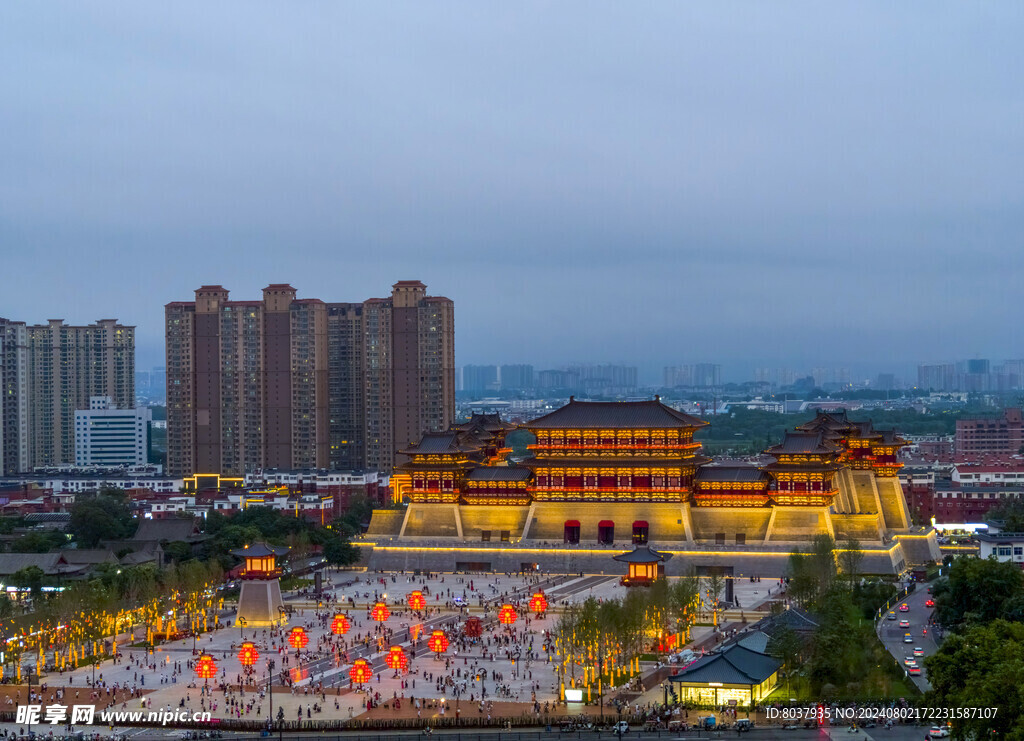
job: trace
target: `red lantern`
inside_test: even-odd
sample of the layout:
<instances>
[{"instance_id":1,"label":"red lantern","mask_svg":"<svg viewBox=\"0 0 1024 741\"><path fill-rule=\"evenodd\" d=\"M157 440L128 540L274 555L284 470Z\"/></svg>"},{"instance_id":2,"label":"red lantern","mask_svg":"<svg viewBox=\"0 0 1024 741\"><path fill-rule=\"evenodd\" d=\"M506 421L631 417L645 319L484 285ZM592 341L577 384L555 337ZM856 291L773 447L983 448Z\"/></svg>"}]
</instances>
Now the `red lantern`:
<instances>
[{"instance_id":1,"label":"red lantern","mask_svg":"<svg viewBox=\"0 0 1024 741\"><path fill-rule=\"evenodd\" d=\"M195 666L195 671L198 677L205 680L216 677L217 667L213 657L208 654L202 654L197 660Z\"/></svg>"},{"instance_id":2,"label":"red lantern","mask_svg":"<svg viewBox=\"0 0 1024 741\"><path fill-rule=\"evenodd\" d=\"M340 613L334 617L331 626L331 630L334 635L344 635L349 631L350 627L349 622L344 614Z\"/></svg>"},{"instance_id":3,"label":"red lantern","mask_svg":"<svg viewBox=\"0 0 1024 741\"><path fill-rule=\"evenodd\" d=\"M499 622L505 625L512 625L517 619L517 614L513 606L509 604L506 604L499 610L498 617Z\"/></svg>"},{"instance_id":4,"label":"red lantern","mask_svg":"<svg viewBox=\"0 0 1024 741\"><path fill-rule=\"evenodd\" d=\"M371 618L378 622L383 622L387 620L390 615L390 612L385 602L377 602L371 610Z\"/></svg>"},{"instance_id":5,"label":"red lantern","mask_svg":"<svg viewBox=\"0 0 1024 741\"><path fill-rule=\"evenodd\" d=\"M481 636L483 631L482 623L480 618L474 616L467 619L464 629L464 632L467 637L476 638Z\"/></svg>"},{"instance_id":6,"label":"red lantern","mask_svg":"<svg viewBox=\"0 0 1024 741\"><path fill-rule=\"evenodd\" d=\"M250 642L244 642L241 646L238 655L239 660L242 665L248 667L255 664L259 657L258 651L254 643Z\"/></svg>"},{"instance_id":7,"label":"red lantern","mask_svg":"<svg viewBox=\"0 0 1024 741\"><path fill-rule=\"evenodd\" d=\"M426 602L421 590L413 590L408 596L408 602L410 609L416 611L425 609Z\"/></svg>"},{"instance_id":8,"label":"red lantern","mask_svg":"<svg viewBox=\"0 0 1024 741\"><path fill-rule=\"evenodd\" d=\"M548 608L548 603L543 592L537 592L532 597L529 604L530 609L537 614L545 613Z\"/></svg>"},{"instance_id":9,"label":"red lantern","mask_svg":"<svg viewBox=\"0 0 1024 741\"><path fill-rule=\"evenodd\" d=\"M372 668L365 659L357 659L353 664L350 670L350 677L353 684L363 684L372 680L373 672Z\"/></svg>"},{"instance_id":10,"label":"red lantern","mask_svg":"<svg viewBox=\"0 0 1024 741\"><path fill-rule=\"evenodd\" d=\"M401 646L391 646L385 657L385 665L392 669L400 669L404 671L408 668L408 659Z\"/></svg>"},{"instance_id":11,"label":"red lantern","mask_svg":"<svg viewBox=\"0 0 1024 741\"><path fill-rule=\"evenodd\" d=\"M447 650L449 643L444 631L440 630L434 630L428 640L428 648L436 654L444 653Z\"/></svg>"},{"instance_id":12,"label":"red lantern","mask_svg":"<svg viewBox=\"0 0 1024 741\"><path fill-rule=\"evenodd\" d=\"M289 632L288 641L293 648L300 649L305 647L309 641L309 637L305 631L301 626L296 626Z\"/></svg>"}]
</instances>

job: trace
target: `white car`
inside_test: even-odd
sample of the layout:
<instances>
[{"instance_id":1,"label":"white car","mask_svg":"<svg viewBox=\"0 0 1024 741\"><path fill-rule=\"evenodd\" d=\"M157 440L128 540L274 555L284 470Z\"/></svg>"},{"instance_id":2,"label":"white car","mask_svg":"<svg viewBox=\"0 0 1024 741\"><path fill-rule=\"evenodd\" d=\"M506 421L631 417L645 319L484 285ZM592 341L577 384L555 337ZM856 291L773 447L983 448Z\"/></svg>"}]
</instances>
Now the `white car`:
<instances>
[{"instance_id":1,"label":"white car","mask_svg":"<svg viewBox=\"0 0 1024 741\"><path fill-rule=\"evenodd\" d=\"M929 730L927 735L931 738L937 738L948 737L950 734L948 727L934 726Z\"/></svg>"}]
</instances>

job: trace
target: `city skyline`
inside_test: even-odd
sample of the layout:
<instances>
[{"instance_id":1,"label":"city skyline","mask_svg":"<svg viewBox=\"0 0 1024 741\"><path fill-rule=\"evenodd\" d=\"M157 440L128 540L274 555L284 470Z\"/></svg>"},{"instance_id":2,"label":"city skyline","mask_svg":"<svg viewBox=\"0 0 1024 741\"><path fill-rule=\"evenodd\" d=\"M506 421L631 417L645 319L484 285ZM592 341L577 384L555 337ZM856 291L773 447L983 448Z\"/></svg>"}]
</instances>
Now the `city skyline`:
<instances>
[{"instance_id":1,"label":"city skyline","mask_svg":"<svg viewBox=\"0 0 1024 741\"><path fill-rule=\"evenodd\" d=\"M28 73L4 76L0 238L10 282L0 314L39 323L58 315L75 322L113 316L138 327L139 366L157 365L162 354L162 305L208 281L249 296L271 281L289 281L309 295L355 295L402 278L421 279L460 305L458 363L529 361L539 365L648 359L653 369L679 362L806 366L869 362L879 370L946 357L1020 357L1021 331L1011 312L1024 262L1020 178L1024 144L1015 134L1023 92L1015 80L1024 10L1014 5L937 8L795 5L726 12L712 4L590 11L583 4L536 5L468 13L458 4L322 8L308 15L243 5L165 9L59 4L8 8L0 32L0 63Z\"/></svg>"}]
</instances>

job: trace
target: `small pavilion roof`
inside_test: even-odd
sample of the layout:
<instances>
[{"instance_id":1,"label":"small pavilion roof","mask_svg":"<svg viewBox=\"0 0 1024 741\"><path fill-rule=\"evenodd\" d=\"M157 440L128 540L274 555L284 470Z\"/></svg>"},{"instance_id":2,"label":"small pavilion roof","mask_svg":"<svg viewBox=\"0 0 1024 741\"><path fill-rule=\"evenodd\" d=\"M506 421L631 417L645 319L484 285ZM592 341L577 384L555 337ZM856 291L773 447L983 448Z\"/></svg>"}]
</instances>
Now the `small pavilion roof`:
<instances>
[{"instance_id":1,"label":"small pavilion roof","mask_svg":"<svg viewBox=\"0 0 1024 741\"><path fill-rule=\"evenodd\" d=\"M881 443L887 445L908 445L909 441L900 437L896 430L891 429L877 431L881 434Z\"/></svg>"},{"instance_id":2,"label":"small pavilion roof","mask_svg":"<svg viewBox=\"0 0 1024 741\"><path fill-rule=\"evenodd\" d=\"M841 452L841 448L825 440L822 431L787 431L783 442L764 451L770 455L804 454L817 455L835 454Z\"/></svg>"},{"instance_id":3,"label":"small pavilion roof","mask_svg":"<svg viewBox=\"0 0 1024 741\"><path fill-rule=\"evenodd\" d=\"M232 550L231 554L241 558L263 558L271 556L284 556L289 552L290 548L286 546L275 546L269 545L263 541L259 541L241 549Z\"/></svg>"},{"instance_id":4,"label":"small pavilion roof","mask_svg":"<svg viewBox=\"0 0 1024 741\"><path fill-rule=\"evenodd\" d=\"M634 546L634 550L613 556L613 560L626 563L659 563L667 561L674 557L670 553L653 550L648 544Z\"/></svg>"},{"instance_id":5,"label":"small pavilion roof","mask_svg":"<svg viewBox=\"0 0 1024 741\"><path fill-rule=\"evenodd\" d=\"M479 446L468 446L460 443L459 436L456 432L429 432L424 434L418 442L398 452L407 455L436 455L451 454L463 452L473 452L479 450Z\"/></svg>"},{"instance_id":6,"label":"small pavilion roof","mask_svg":"<svg viewBox=\"0 0 1024 741\"><path fill-rule=\"evenodd\" d=\"M706 465L699 469L695 478L698 483L711 482L742 483L767 482L769 478L765 472L757 466L751 465Z\"/></svg>"},{"instance_id":7,"label":"small pavilion roof","mask_svg":"<svg viewBox=\"0 0 1024 741\"><path fill-rule=\"evenodd\" d=\"M527 481L531 473L530 469L524 467L512 466L482 466L473 469L468 475L466 481Z\"/></svg>"},{"instance_id":8,"label":"small pavilion roof","mask_svg":"<svg viewBox=\"0 0 1024 741\"><path fill-rule=\"evenodd\" d=\"M473 413L470 419L454 423L449 428L453 430L466 431L476 429L480 429L489 432L493 432L513 430L517 427L510 423L502 421L499 414L495 413L491 414L477 413Z\"/></svg>"},{"instance_id":9,"label":"small pavilion roof","mask_svg":"<svg viewBox=\"0 0 1024 741\"><path fill-rule=\"evenodd\" d=\"M658 397L649 401L623 402L582 402L570 397L569 403L557 410L524 424L525 429L658 429L699 428L709 424L704 420L675 410L660 402Z\"/></svg>"}]
</instances>

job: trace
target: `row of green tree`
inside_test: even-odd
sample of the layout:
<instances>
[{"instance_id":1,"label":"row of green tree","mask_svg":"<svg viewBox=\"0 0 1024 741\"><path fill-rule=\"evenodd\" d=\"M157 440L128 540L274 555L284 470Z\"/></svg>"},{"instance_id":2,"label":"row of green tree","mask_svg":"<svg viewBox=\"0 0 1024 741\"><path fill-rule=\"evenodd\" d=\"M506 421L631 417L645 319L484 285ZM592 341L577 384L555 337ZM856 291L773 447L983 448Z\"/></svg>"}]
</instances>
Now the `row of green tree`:
<instances>
[{"instance_id":1,"label":"row of green tree","mask_svg":"<svg viewBox=\"0 0 1024 741\"><path fill-rule=\"evenodd\" d=\"M958 739L996 738L1002 741L1024 741L1024 573L1016 563L965 556L953 561L946 576L938 581L933 588L936 620L949 632L936 653L924 661L932 688L925 699L932 706L938 708L996 708L994 718L968 717L953 721L953 736Z\"/></svg>"},{"instance_id":2,"label":"row of green tree","mask_svg":"<svg viewBox=\"0 0 1024 741\"><path fill-rule=\"evenodd\" d=\"M817 625L807 641L787 627L773 634L767 650L782 661L788 691L793 691L796 684L809 699L852 700L899 696L907 689L902 672L874 633L873 618L880 606L896 594L895 585L885 580L864 578L861 572L863 556L860 543L853 538L838 545L827 533L814 538L807 548L790 555L788 595L800 607L807 611Z\"/></svg>"}]
</instances>

